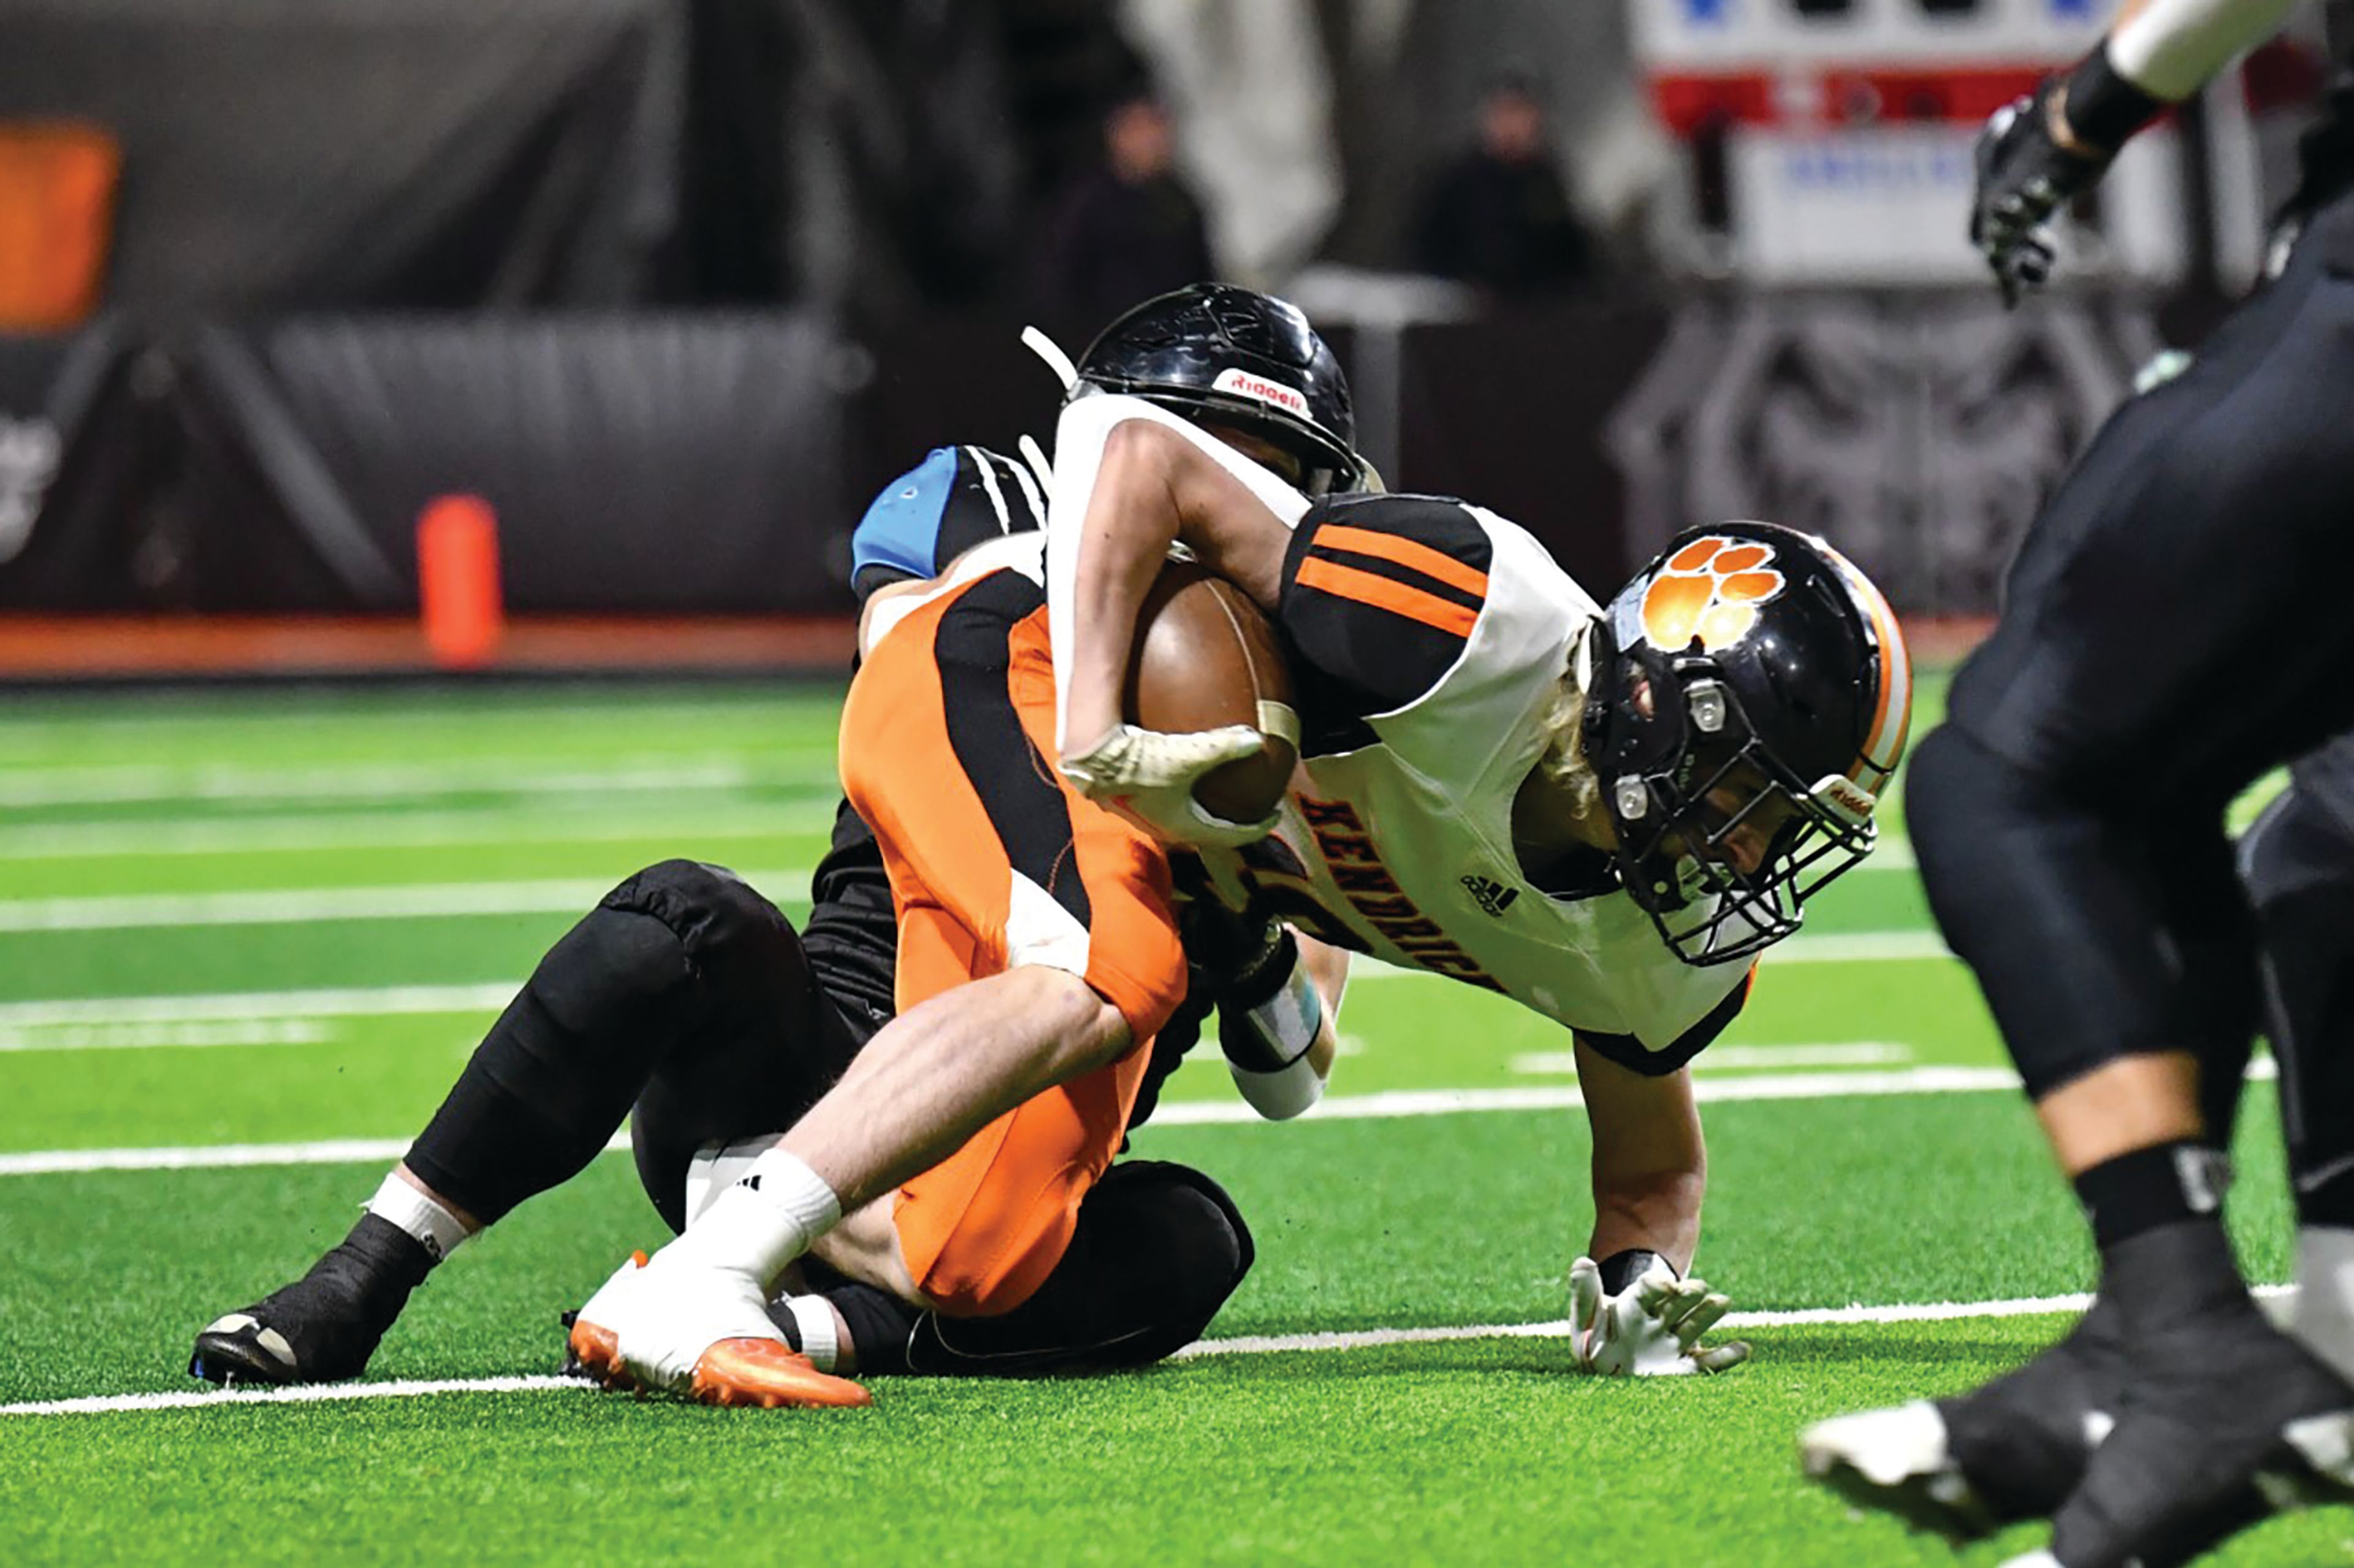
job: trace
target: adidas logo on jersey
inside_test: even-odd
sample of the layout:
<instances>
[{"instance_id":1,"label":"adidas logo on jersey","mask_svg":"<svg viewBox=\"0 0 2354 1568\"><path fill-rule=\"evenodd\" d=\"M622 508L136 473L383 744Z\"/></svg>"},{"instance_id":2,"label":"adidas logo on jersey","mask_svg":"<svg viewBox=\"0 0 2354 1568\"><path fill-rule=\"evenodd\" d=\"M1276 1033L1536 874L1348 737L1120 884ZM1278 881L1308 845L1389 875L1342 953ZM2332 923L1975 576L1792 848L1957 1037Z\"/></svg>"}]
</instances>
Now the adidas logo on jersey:
<instances>
[{"instance_id":1,"label":"adidas logo on jersey","mask_svg":"<svg viewBox=\"0 0 2354 1568\"><path fill-rule=\"evenodd\" d=\"M1478 874L1466 874L1458 880L1486 914L1495 917L1502 916L1517 898L1519 890Z\"/></svg>"}]
</instances>

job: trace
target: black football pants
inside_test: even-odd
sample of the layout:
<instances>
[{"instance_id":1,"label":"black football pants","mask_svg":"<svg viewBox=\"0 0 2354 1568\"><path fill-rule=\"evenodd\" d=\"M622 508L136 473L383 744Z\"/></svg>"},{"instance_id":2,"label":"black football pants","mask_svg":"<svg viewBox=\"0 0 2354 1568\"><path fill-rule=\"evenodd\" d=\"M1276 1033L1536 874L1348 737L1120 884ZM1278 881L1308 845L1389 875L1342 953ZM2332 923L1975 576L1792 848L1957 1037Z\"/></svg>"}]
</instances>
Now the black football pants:
<instances>
[{"instance_id":1,"label":"black football pants","mask_svg":"<svg viewBox=\"0 0 2354 1568\"><path fill-rule=\"evenodd\" d=\"M2257 1008L2255 927L2232 871L2222 813L2230 800L2260 774L2354 725L2354 599L2346 590L2354 555L2354 200L2341 199L2317 213L2285 270L2219 325L2188 371L2117 410L2038 517L2011 571L1999 626L1955 679L1946 725L1918 747L1909 777L1907 811L1932 906L1949 943L1973 968L2031 1095L2039 1096L2125 1054L2188 1050L2202 1058L2218 1135L2227 1126Z\"/></svg>"},{"instance_id":2,"label":"black football pants","mask_svg":"<svg viewBox=\"0 0 2354 1568\"><path fill-rule=\"evenodd\" d=\"M673 1231L684 1227L685 1176L697 1149L787 1129L829 1088L883 1022L852 999L832 1000L787 916L748 885L720 868L677 859L626 879L551 949L473 1054L458 1083L407 1156L409 1168L430 1187L486 1224L582 1171L629 1116L638 1171L648 1196ZM1215 1182L1182 1166L1132 1160L1114 1168L1083 1202L1072 1246L1045 1284L1018 1309L991 1319L944 1321L811 1268L838 1288L868 1369L945 1374L1048 1375L1145 1365L1196 1337L1250 1267L1253 1243L1240 1214Z\"/></svg>"}]
</instances>

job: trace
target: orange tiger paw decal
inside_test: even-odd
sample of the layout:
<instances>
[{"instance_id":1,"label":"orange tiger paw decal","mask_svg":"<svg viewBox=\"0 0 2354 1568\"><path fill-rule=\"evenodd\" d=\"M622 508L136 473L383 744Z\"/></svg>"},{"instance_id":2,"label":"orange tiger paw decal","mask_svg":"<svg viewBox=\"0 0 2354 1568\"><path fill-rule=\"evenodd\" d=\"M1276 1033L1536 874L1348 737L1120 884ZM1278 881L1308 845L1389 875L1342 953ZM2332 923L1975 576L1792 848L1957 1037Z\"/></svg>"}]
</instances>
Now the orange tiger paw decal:
<instances>
[{"instance_id":1,"label":"orange tiger paw decal","mask_svg":"<svg viewBox=\"0 0 2354 1568\"><path fill-rule=\"evenodd\" d=\"M1711 535L1691 542L1668 559L1647 589L1640 608L1644 635L1653 646L1672 653L1698 640L1703 649L1717 650L1737 641L1755 622L1758 606L1776 597L1786 586L1785 575L1770 567L1775 552L1769 545Z\"/></svg>"}]
</instances>

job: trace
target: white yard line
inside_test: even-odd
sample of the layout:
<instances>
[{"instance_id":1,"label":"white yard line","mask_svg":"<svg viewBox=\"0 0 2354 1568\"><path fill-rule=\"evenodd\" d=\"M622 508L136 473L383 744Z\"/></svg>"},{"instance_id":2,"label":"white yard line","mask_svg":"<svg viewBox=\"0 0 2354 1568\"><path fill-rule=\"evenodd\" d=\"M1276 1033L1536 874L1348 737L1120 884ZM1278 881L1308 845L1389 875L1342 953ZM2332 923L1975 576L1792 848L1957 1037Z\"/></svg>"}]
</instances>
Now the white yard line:
<instances>
[{"instance_id":1,"label":"white yard line","mask_svg":"<svg viewBox=\"0 0 2354 1568\"><path fill-rule=\"evenodd\" d=\"M321 1044L335 1036L333 1027L312 1018L291 1018L275 1020L180 1021L58 1025L37 1030L0 1025L0 1053L76 1052L96 1050L301 1045Z\"/></svg>"},{"instance_id":2,"label":"white yard line","mask_svg":"<svg viewBox=\"0 0 2354 1568\"><path fill-rule=\"evenodd\" d=\"M476 810L268 815L257 818L189 817L30 825L0 830L0 861L367 850L524 843L597 843L642 839L705 839L823 832L833 822L834 804L829 800L684 813L673 807L650 814L638 802L635 815L586 800L578 808L488 806Z\"/></svg>"},{"instance_id":3,"label":"white yard line","mask_svg":"<svg viewBox=\"0 0 2354 1568\"><path fill-rule=\"evenodd\" d=\"M2015 1090L2020 1080L2008 1067L1925 1066L1882 1073L1812 1073L1696 1080L1694 1097L1703 1103L1903 1096ZM1548 1110L1580 1107L1583 1099L1574 1086L1547 1086L1436 1091L1394 1091L1326 1098L1302 1116L1301 1120L1380 1119L1471 1113ZM1222 1101L1163 1104L1155 1109L1149 1127L1247 1123L1259 1118L1245 1105Z\"/></svg>"},{"instance_id":4,"label":"white yard line","mask_svg":"<svg viewBox=\"0 0 2354 1568\"><path fill-rule=\"evenodd\" d=\"M1695 1070L1897 1065L1912 1061L1914 1054L1909 1045L1889 1042L1846 1042L1776 1044L1722 1044L1711 1046L1692 1061ZM1507 1067L1513 1073L1532 1075L1575 1075L1576 1057L1573 1051L1526 1053L1511 1058Z\"/></svg>"},{"instance_id":5,"label":"white yard line","mask_svg":"<svg viewBox=\"0 0 2354 1568\"><path fill-rule=\"evenodd\" d=\"M315 798L411 798L474 791L511 794L586 793L743 788L764 780L764 776L741 758L720 758L638 768L549 769L542 759L478 758L454 763L309 765L280 768L219 765L126 765L0 769L0 806L19 807L175 800L263 800Z\"/></svg>"},{"instance_id":6,"label":"white yard line","mask_svg":"<svg viewBox=\"0 0 2354 1568\"><path fill-rule=\"evenodd\" d=\"M0 1003L0 1029L183 1022L472 1012L503 1009L525 983L520 979L468 984L400 986L43 1000Z\"/></svg>"},{"instance_id":7,"label":"white yard line","mask_svg":"<svg viewBox=\"0 0 2354 1568\"><path fill-rule=\"evenodd\" d=\"M580 1380L545 1375L433 1381L398 1380L377 1383L339 1383L240 1391L196 1390L48 1401L0 1405L0 1415L97 1414L179 1409L409 1397L441 1393L538 1392L563 1390L588 1392L593 1386Z\"/></svg>"},{"instance_id":8,"label":"white yard line","mask_svg":"<svg viewBox=\"0 0 2354 1568\"><path fill-rule=\"evenodd\" d=\"M86 1415L493 1393L596 1392L583 1380L538 1375L447 1380L401 1380L239 1391L189 1390L39 1401L0 1405L0 1416ZM1280 1336L1246 1336L1198 1341L1173 1353L1172 1361L1254 1354L1344 1351L1395 1345L1501 1339L1563 1340L1572 1330L1567 1319L1534 1323L1395 1329ZM1867 1326L1899 1322L1953 1321L2082 1312L2091 1298L2082 1294L2042 1298L1731 1313L1720 1324L1724 1331L1808 1326ZM2259 1297L2279 1298L2286 1287L2259 1287Z\"/></svg>"},{"instance_id":9,"label":"white yard line","mask_svg":"<svg viewBox=\"0 0 2354 1568\"><path fill-rule=\"evenodd\" d=\"M405 1155L409 1140L406 1138L257 1144L19 1151L0 1153L0 1177L72 1172L380 1162ZM1925 1066L1899 1072L1768 1075L1698 1081L1694 1097L1704 1104L2012 1092L2020 1081L2007 1067ZM1583 1102L1573 1086L1447 1091L1401 1091L1332 1097L1318 1104L1301 1120L1391 1119L1446 1115L1556 1110L1577 1107ZM1262 1119L1246 1106L1230 1101L1163 1103L1142 1132L1161 1126L1255 1125ZM2250 1079L2267 1082L2276 1076L2276 1065L2268 1058L2251 1065ZM608 1152L629 1149L626 1132L608 1142Z\"/></svg>"},{"instance_id":10,"label":"white yard line","mask_svg":"<svg viewBox=\"0 0 2354 1568\"><path fill-rule=\"evenodd\" d=\"M0 1153L0 1177L83 1171L197 1169L383 1161L406 1153L408 1139L178 1147L42 1150ZM1775 1075L1699 1082L1695 1097L1708 1103L1990 1092L2015 1089L2019 1079L2006 1068L1946 1066L1890 1073ZM1452 1091L1399 1091L1329 1098L1310 1110L1302 1120L1390 1119L1444 1115L1562 1109L1583 1104L1574 1086ZM1146 1127L1256 1124L1262 1119L1248 1106L1235 1101L1163 1103ZM626 1135L616 1138L608 1149L627 1149Z\"/></svg>"},{"instance_id":11,"label":"white yard line","mask_svg":"<svg viewBox=\"0 0 2354 1568\"><path fill-rule=\"evenodd\" d=\"M536 913L586 912L612 889L612 882L567 879L282 889L177 895L136 895L0 900L0 932L51 931L312 923L318 921L426 918ZM785 899L800 897L811 874L808 867L742 873L746 880Z\"/></svg>"}]
</instances>

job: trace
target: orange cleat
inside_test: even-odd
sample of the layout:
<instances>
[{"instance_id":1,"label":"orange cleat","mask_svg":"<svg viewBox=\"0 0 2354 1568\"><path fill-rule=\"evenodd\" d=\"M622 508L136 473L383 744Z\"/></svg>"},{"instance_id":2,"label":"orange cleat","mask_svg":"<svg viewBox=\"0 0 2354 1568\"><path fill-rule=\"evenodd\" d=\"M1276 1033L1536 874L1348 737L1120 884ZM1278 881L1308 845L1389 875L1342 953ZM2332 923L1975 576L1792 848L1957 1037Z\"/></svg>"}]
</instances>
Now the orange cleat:
<instances>
[{"instance_id":1,"label":"orange cleat","mask_svg":"<svg viewBox=\"0 0 2354 1568\"><path fill-rule=\"evenodd\" d=\"M639 1392L656 1389L714 1406L866 1407L874 1403L866 1388L822 1371L777 1334L749 1282L732 1272L668 1270L637 1252L575 1317L567 1344L575 1368L608 1390ZM635 1352L624 1353L624 1335L637 1335Z\"/></svg>"},{"instance_id":2,"label":"orange cleat","mask_svg":"<svg viewBox=\"0 0 2354 1568\"><path fill-rule=\"evenodd\" d=\"M859 1383L819 1371L807 1356L777 1340L733 1339L712 1344L697 1361L687 1395L699 1403L719 1406L866 1407L874 1404L870 1393Z\"/></svg>"}]
</instances>

